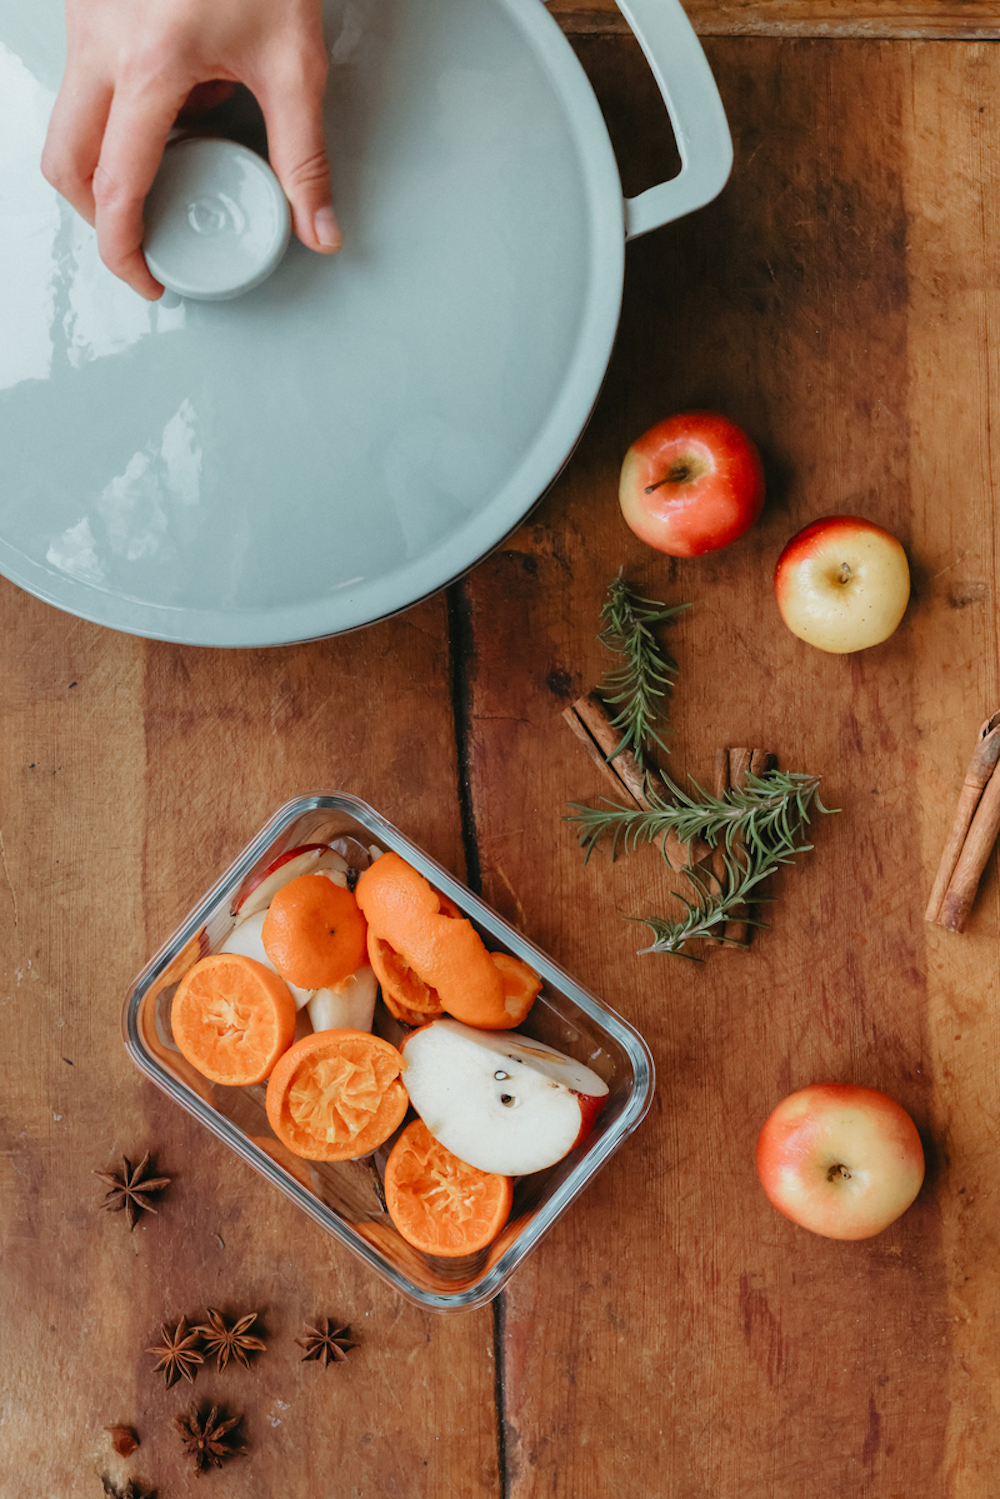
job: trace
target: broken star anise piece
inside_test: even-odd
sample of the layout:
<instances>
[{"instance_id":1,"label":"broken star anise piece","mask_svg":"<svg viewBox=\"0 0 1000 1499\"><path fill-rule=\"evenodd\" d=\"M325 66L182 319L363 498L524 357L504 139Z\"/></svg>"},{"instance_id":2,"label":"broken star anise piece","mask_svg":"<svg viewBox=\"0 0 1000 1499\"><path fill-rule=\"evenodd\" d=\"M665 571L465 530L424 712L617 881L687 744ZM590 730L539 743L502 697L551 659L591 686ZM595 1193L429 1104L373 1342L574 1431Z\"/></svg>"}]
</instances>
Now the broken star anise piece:
<instances>
[{"instance_id":1,"label":"broken star anise piece","mask_svg":"<svg viewBox=\"0 0 1000 1499\"><path fill-rule=\"evenodd\" d=\"M172 1331L167 1325L161 1325L162 1345L147 1348L146 1352L157 1355L158 1359L153 1372L164 1371L166 1387L170 1387L181 1377L193 1383L195 1376L195 1367L204 1364L203 1354L198 1350L199 1328L188 1331L186 1318L182 1318Z\"/></svg>"},{"instance_id":2,"label":"broken star anise piece","mask_svg":"<svg viewBox=\"0 0 1000 1499\"><path fill-rule=\"evenodd\" d=\"M249 1367L249 1352L263 1350L267 1347L263 1340L251 1335L247 1331L257 1318L257 1313L248 1313L234 1322L232 1326L228 1326L222 1314L208 1307L208 1324L199 1325L195 1330L202 1337L206 1354L217 1356L217 1366L220 1371L224 1369L231 1356L240 1361L245 1367Z\"/></svg>"},{"instance_id":3,"label":"broken star anise piece","mask_svg":"<svg viewBox=\"0 0 1000 1499\"><path fill-rule=\"evenodd\" d=\"M172 1423L181 1438L185 1453L192 1457L198 1472L206 1470L211 1466L220 1467L229 1457L245 1455L245 1449L234 1444L231 1434L242 1420L242 1414L223 1420L217 1406L212 1406L208 1413L200 1412L195 1406Z\"/></svg>"},{"instance_id":4,"label":"broken star anise piece","mask_svg":"<svg viewBox=\"0 0 1000 1499\"><path fill-rule=\"evenodd\" d=\"M294 1341L305 1350L302 1361L316 1360L326 1367L332 1362L341 1362L346 1361L348 1350L358 1347L358 1344L349 1340L350 1327L346 1326L334 1328L332 1321L329 1317L320 1319L317 1327L307 1327L305 1336Z\"/></svg>"},{"instance_id":5,"label":"broken star anise piece","mask_svg":"<svg viewBox=\"0 0 1000 1499\"><path fill-rule=\"evenodd\" d=\"M119 1424L112 1426L105 1427L105 1431L110 1435L114 1451L121 1457L128 1457L139 1447L140 1443L137 1433L129 1426Z\"/></svg>"},{"instance_id":6,"label":"broken star anise piece","mask_svg":"<svg viewBox=\"0 0 1000 1499\"><path fill-rule=\"evenodd\" d=\"M122 1171L118 1173L94 1172L110 1188L101 1207L112 1211L125 1210L132 1231L142 1211L157 1212L148 1199L148 1195L160 1191L170 1184L171 1177L143 1177L150 1158L148 1150L134 1171L128 1158L122 1157Z\"/></svg>"}]
</instances>

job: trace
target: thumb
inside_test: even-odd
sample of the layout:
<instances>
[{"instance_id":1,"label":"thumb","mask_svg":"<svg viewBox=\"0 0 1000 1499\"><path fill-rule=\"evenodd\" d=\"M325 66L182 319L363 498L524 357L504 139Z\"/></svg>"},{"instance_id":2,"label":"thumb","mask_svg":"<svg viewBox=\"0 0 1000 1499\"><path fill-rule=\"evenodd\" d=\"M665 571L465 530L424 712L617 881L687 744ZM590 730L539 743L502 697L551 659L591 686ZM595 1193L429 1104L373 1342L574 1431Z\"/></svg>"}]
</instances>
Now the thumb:
<instances>
[{"instance_id":1,"label":"thumb","mask_svg":"<svg viewBox=\"0 0 1000 1499\"><path fill-rule=\"evenodd\" d=\"M319 87L303 88L261 100L268 136L268 152L271 165L290 203L295 233L305 246L321 253L333 253L341 248L343 237L333 210L329 165L323 127L322 96L323 90L321 81Z\"/></svg>"}]
</instances>

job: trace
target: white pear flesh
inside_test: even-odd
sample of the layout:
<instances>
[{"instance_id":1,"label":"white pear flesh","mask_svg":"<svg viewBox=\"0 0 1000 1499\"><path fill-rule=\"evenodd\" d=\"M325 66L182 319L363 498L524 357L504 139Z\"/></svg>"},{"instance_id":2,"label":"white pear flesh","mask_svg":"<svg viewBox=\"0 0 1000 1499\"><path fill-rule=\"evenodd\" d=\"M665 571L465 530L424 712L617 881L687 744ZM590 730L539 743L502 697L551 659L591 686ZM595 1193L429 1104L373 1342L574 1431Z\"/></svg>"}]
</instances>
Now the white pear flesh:
<instances>
[{"instance_id":1,"label":"white pear flesh","mask_svg":"<svg viewBox=\"0 0 1000 1499\"><path fill-rule=\"evenodd\" d=\"M371 966L364 965L337 987L317 990L308 1001L308 1012L314 1030L351 1029L371 1032L378 989L378 983Z\"/></svg>"},{"instance_id":2,"label":"white pear flesh","mask_svg":"<svg viewBox=\"0 0 1000 1499\"><path fill-rule=\"evenodd\" d=\"M484 1032L450 1019L439 1019L408 1034L400 1046L408 1067L404 1078L411 1102L433 1136L461 1160L484 1171L515 1177L548 1168L563 1158L588 1131L609 1091L606 1084L594 1071L551 1047L515 1032Z\"/></svg>"},{"instance_id":3,"label":"white pear flesh","mask_svg":"<svg viewBox=\"0 0 1000 1499\"><path fill-rule=\"evenodd\" d=\"M246 896L238 909L241 920L260 912L265 911L279 890L302 874L323 872L341 886L347 887L346 872L348 868L346 861L338 852L329 848L308 850L282 863L276 868L265 874L261 881Z\"/></svg>"},{"instance_id":4,"label":"white pear flesh","mask_svg":"<svg viewBox=\"0 0 1000 1499\"><path fill-rule=\"evenodd\" d=\"M246 956L256 960L273 972L278 972L267 955L262 938L262 931L267 909L255 912L240 922L233 930L218 951ZM298 1010L302 1009L315 991L298 987L285 980Z\"/></svg>"}]
</instances>

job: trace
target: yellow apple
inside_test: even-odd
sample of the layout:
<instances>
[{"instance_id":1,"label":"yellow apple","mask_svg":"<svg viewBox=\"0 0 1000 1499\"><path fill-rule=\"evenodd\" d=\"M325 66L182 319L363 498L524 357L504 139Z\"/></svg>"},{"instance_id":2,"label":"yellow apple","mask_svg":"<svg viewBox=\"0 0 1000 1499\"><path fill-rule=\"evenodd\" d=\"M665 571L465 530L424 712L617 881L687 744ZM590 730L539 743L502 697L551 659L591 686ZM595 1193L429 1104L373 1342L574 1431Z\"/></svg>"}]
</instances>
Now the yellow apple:
<instances>
[{"instance_id":1,"label":"yellow apple","mask_svg":"<svg viewBox=\"0 0 1000 1499\"><path fill-rule=\"evenodd\" d=\"M827 516L811 523L789 540L776 565L774 581L776 600L785 625L799 638L829 653L849 653L881 643L894 632L902 618L910 595L910 575L905 551L896 538L870 521L856 516Z\"/></svg>"}]
</instances>

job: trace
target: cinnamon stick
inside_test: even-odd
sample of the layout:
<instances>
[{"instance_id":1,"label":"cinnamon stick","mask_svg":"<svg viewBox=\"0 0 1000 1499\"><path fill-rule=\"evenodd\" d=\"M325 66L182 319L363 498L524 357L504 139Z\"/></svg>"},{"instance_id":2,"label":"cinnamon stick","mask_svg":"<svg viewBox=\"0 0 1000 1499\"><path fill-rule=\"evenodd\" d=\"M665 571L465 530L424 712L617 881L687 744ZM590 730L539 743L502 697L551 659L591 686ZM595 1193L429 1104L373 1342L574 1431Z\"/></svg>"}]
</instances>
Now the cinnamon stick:
<instances>
[{"instance_id":1,"label":"cinnamon stick","mask_svg":"<svg viewBox=\"0 0 1000 1499\"><path fill-rule=\"evenodd\" d=\"M669 801L668 789L655 770L644 770L629 749L612 756L622 736L612 721L614 714L597 692L593 690L564 710L563 716L592 759L600 768L620 796L624 795L637 806L648 810L647 787L657 796ZM708 845L701 840L693 840L690 845L681 842L672 829L662 841L662 849L672 870L680 872L707 856L710 851Z\"/></svg>"},{"instance_id":2,"label":"cinnamon stick","mask_svg":"<svg viewBox=\"0 0 1000 1499\"><path fill-rule=\"evenodd\" d=\"M730 786L737 789L745 788L749 774L759 778L772 766L773 758L769 752L758 749L735 748L729 750L729 772ZM736 944L746 947L749 943L751 929L742 912L750 913L747 907L736 907L736 917L726 922L724 929L725 946ZM737 836L732 845L732 853L739 862L742 857L742 838Z\"/></svg>"},{"instance_id":3,"label":"cinnamon stick","mask_svg":"<svg viewBox=\"0 0 1000 1499\"><path fill-rule=\"evenodd\" d=\"M645 805L644 797L646 774L630 750L624 750L611 758L621 739L620 731L612 724L613 714L596 691L591 691L564 710L564 717L594 760L619 792L624 794L639 807Z\"/></svg>"},{"instance_id":4,"label":"cinnamon stick","mask_svg":"<svg viewBox=\"0 0 1000 1499\"><path fill-rule=\"evenodd\" d=\"M936 922L949 931L963 932L974 902L980 880L1000 831L1000 772L995 765L977 805L948 885Z\"/></svg>"},{"instance_id":5,"label":"cinnamon stick","mask_svg":"<svg viewBox=\"0 0 1000 1499\"><path fill-rule=\"evenodd\" d=\"M952 825L941 858L925 914L925 921L959 931L963 929L996 832L982 855L982 864L976 869L982 851L978 846L964 863L957 893L952 891L977 812L1000 758L1000 712L996 712L983 723L966 773ZM988 837L989 820L985 820L976 834L979 842ZM944 919L946 900L948 904L948 918Z\"/></svg>"}]
</instances>

